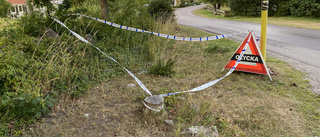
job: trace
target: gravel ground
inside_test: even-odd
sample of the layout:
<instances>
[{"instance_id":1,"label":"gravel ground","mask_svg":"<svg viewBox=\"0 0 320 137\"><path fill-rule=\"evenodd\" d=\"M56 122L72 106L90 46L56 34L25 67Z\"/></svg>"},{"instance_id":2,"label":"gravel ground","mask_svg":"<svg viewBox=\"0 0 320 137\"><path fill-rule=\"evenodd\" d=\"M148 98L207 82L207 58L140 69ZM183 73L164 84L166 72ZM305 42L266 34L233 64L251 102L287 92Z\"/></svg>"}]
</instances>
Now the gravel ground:
<instances>
[{"instance_id":1,"label":"gravel ground","mask_svg":"<svg viewBox=\"0 0 320 137\"><path fill-rule=\"evenodd\" d=\"M318 67L312 65L299 61L296 60L277 53L271 51L267 51L267 55L269 55L276 58L287 62L292 65L292 66L298 70L303 72L307 74L305 78L308 80L309 80L310 84L312 87L312 89L313 93L318 94L320 95L320 72Z\"/></svg>"}]
</instances>

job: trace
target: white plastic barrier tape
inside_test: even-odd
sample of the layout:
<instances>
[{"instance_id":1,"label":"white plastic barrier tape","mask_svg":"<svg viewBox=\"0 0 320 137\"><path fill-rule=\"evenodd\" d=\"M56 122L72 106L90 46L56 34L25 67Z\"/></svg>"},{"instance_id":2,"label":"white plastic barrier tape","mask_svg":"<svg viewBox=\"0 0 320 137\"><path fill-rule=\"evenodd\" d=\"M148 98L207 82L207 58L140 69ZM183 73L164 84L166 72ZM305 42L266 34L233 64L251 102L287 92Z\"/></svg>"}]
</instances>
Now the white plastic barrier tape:
<instances>
[{"instance_id":1,"label":"white plastic barrier tape","mask_svg":"<svg viewBox=\"0 0 320 137\"><path fill-rule=\"evenodd\" d=\"M165 94L157 95L154 96L161 96L162 97L174 95L182 93L194 92L202 90L214 85L215 84L224 78L230 75L235 69L240 62L242 58L242 57L246 50L249 42L249 40L248 40L237 61L233 67L233 68L229 70L227 74L220 78L204 84L198 87L194 88L190 90L177 92ZM95 48L104 55L115 62L130 74L144 91L148 93L151 96L153 96L151 93L138 78L123 66L114 59L103 52L97 47L82 37L78 34L71 30L64 24L58 20L52 17L51 18L55 21L64 27L68 30L75 36L82 41L88 44L89 44ZM155 109L150 107L144 103L144 104L147 108L152 110L155 111L159 111L164 107L164 103L162 101L162 104L161 109Z\"/></svg>"},{"instance_id":2,"label":"white plastic barrier tape","mask_svg":"<svg viewBox=\"0 0 320 137\"><path fill-rule=\"evenodd\" d=\"M248 41L247 41L245 46L242 50L240 55L237 61L233 67L229 70L227 74L220 78L209 82L197 87L190 90L185 91L175 92L171 93L163 94L158 95L158 96L162 96L162 97L174 95L182 93L196 92L197 91L203 90L214 85L218 82L231 74L235 69L240 62L248 46L248 44L250 39L248 39ZM160 111L163 107L164 105L161 106L161 109L154 109L149 106L148 105L144 103L145 106L150 109L154 111ZM251 33L249 37L251 37L252 33ZM157 96L157 95L153 95L156 96Z\"/></svg>"},{"instance_id":3,"label":"white plastic barrier tape","mask_svg":"<svg viewBox=\"0 0 320 137\"><path fill-rule=\"evenodd\" d=\"M89 16L78 13L76 14L68 14L71 15L77 15L93 19L105 24L122 29L138 32L147 33L155 35L161 37L175 40L190 41L208 41L213 40L230 37L238 34L245 33L249 32L250 30L245 31L241 32L233 33L235 34L219 35L207 37L195 38L182 37L174 36L166 34L156 33L158 32L153 32L145 30L143 30L131 27L125 26L118 24L114 23L104 20Z\"/></svg>"}]
</instances>

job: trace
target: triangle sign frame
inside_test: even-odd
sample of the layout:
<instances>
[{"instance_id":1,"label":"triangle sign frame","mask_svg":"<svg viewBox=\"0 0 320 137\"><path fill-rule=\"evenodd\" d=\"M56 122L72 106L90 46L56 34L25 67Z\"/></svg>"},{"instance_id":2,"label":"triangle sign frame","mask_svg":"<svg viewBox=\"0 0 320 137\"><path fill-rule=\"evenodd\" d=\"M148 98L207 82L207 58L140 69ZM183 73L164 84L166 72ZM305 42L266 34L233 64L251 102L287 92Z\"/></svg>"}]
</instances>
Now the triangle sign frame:
<instances>
[{"instance_id":1,"label":"triangle sign frame","mask_svg":"<svg viewBox=\"0 0 320 137\"><path fill-rule=\"evenodd\" d=\"M243 55L241 60L237 67L236 66L235 70L240 71L248 72L252 73L268 75L270 80L272 81L271 75L270 74L268 70L265 62L262 56L261 55L260 47L257 43L257 39L253 31L250 31L244 40L240 45L229 61L224 68L227 69L232 69L240 55L241 52L247 43L247 41L249 41L248 46L246 53L246 54Z\"/></svg>"}]
</instances>

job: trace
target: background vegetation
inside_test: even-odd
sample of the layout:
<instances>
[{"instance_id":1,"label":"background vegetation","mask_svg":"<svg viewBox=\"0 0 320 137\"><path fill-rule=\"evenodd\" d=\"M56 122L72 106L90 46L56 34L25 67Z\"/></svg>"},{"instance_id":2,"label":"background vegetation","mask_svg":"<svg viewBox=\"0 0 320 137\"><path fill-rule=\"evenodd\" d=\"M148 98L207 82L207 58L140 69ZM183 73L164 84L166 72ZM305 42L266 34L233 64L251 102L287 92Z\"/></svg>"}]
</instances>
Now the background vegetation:
<instances>
[{"instance_id":1,"label":"background vegetation","mask_svg":"<svg viewBox=\"0 0 320 137\"><path fill-rule=\"evenodd\" d=\"M274 16L269 16L268 19L268 24L286 26L291 27L304 28L311 29L320 30L320 20L319 18L311 17L306 17L286 16L280 16L282 17ZM203 17L220 19L238 21L253 22L257 23L261 23L261 17L257 16L226 16L223 14L222 13L223 16L219 15L215 15L211 10L207 10L207 8L203 8L205 9L199 9L192 12L195 14ZM230 10L230 8L223 7L222 9L226 10Z\"/></svg>"},{"instance_id":2,"label":"background vegetation","mask_svg":"<svg viewBox=\"0 0 320 137\"><path fill-rule=\"evenodd\" d=\"M297 16L299 17L303 16L316 17L320 17L320 1L318 0L269 0L269 8L268 12L269 16ZM234 15L247 16L256 16L260 15L261 7L261 0L202 0L205 2L209 2L214 8L215 9L220 9L222 5L223 6L225 5L230 7Z\"/></svg>"},{"instance_id":3,"label":"background vegetation","mask_svg":"<svg viewBox=\"0 0 320 137\"><path fill-rule=\"evenodd\" d=\"M7 17L7 12L8 14L9 9L11 6L11 4L6 0L0 0L0 17Z\"/></svg>"},{"instance_id":4,"label":"background vegetation","mask_svg":"<svg viewBox=\"0 0 320 137\"><path fill-rule=\"evenodd\" d=\"M80 13L95 17L102 18L99 1L92 0L80 1L76 4L74 4L79 1L71 1L65 0L58 10L53 7L44 13L34 11L22 17L13 24L6 24L0 32L1 37L0 42L1 47L0 53L0 135L19 135L22 129L26 128L29 124L33 123L42 116L47 115L56 105L58 101L64 98L76 98L83 95L88 89L92 88L95 84L125 73L119 66L92 47L78 40L65 29L53 21L50 17L54 11L56 16L60 21L65 22L67 26L82 36L85 37L107 54L113 57L130 70L137 71L144 68L146 63L152 61L156 56L153 49L153 44L160 41L150 40L150 35L137 33L115 28L86 18L80 18L76 16L64 16L68 14L81 12ZM143 1L139 0L122 0L118 1L108 1L109 7L109 17L111 22L143 29L157 31L163 26L155 21L153 13L157 13L158 20L162 20L161 16L162 10L154 9L152 14L149 13L148 7L144 7L148 0ZM48 6L43 0L39 0L34 3L38 6ZM165 7L165 11L170 11L170 13L166 13L167 18L173 13L171 7ZM55 31L57 34L52 35Z\"/></svg>"},{"instance_id":5,"label":"background vegetation","mask_svg":"<svg viewBox=\"0 0 320 137\"><path fill-rule=\"evenodd\" d=\"M158 19L159 18L165 19L163 20L165 21L170 18L174 13L172 12L174 12L172 7L171 6L171 1L169 0L153 0L148 7L148 10L151 15Z\"/></svg>"},{"instance_id":6,"label":"background vegetation","mask_svg":"<svg viewBox=\"0 0 320 137\"><path fill-rule=\"evenodd\" d=\"M110 79L126 73L116 64L88 45L83 43L70 34L67 30L49 18L55 10L55 16L73 30L88 39L95 45L133 72L138 72L150 68L150 75L146 79L150 85L158 85L150 88L156 90L152 93L166 93L183 89L189 89L217 77L217 73L221 70L220 66L230 57L225 54L236 50L237 44L225 39L207 44L202 43L198 44L190 43L185 46L179 47L182 43L138 33L115 28L106 25L89 19L75 16L64 16L73 13L81 13L95 17L102 18L100 2L95 0L65 0L64 4L60 5L59 9L49 8L49 12L41 13L35 11L15 21L6 22L0 30L0 127L0 136L8 136L21 135L22 131L30 125L40 120L44 116L54 116L53 110L57 110L65 100L81 100L87 91L92 91L94 96L112 98L109 102L98 101L95 97L87 108L92 108L92 104L105 103L112 107L108 110L113 113L117 108L112 106L117 101L125 101L129 104L135 105L134 109L125 109L133 112L119 115L131 114L123 121L130 122L135 121L143 129L147 126L152 129L155 124L159 129L167 127L161 121L163 115L171 116L178 124L167 133L179 135L180 128L191 126L195 124L201 124L207 126L217 126L220 133L227 136L246 135L281 135L288 132L286 125L290 125L290 135L300 134L305 135L315 135L319 133L319 124L315 121L320 118L317 108L319 104L314 96L309 92L307 82L301 79L302 74L293 72L292 68L281 69L276 65L283 66L283 63L272 59L273 66L280 71L276 78L276 83L267 82L266 78L256 75L248 76L240 73L221 83L217 93L212 94L212 92L195 97L185 95L186 101L178 101L174 96L166 99L166 106L167 110L160 115L158 113L137 115L137 104L141 105L141 94L134 94L141 90L133 89L128 91L114 87L126 87L122 81L130 81L122 77L110 88L112 95L96 92L94 87ZM182 36L208 36L209 34L188 28L178 28L173 20L165 21L172 15L160 16L163 11L173 13L171 7L155 2L151 3L147 0L108 0L108 17L111 22L143 29ZM302 131L314 131L305 133L298 131L294 123L285 124L277 123L279 114L274 116L270 110L274 111L279 107L270 105L276 100L282 107L282 99L289 96L299 103L283 103L294 108L294 118L303 117L305 121L302 125ZM245 95L242 101L250 98L253 105L234 101L234 105L230 105L230 97L236 97ZM243 78L247 78L253 83L259 81L263 89L253 84L244 87L238 85L245 85L249 83ZM110 131L122 133L118 130L132 129L133 125L124 128L110 129ZM230 87L225 88L228 84L238 80L239 82ZM269 125L278 125L282 128L273 128ZM181 58L175 59L177 54L181 54ZM264 119L272 119L264 124ZM58 35L49 35L55 31ZM197 105L200 110L196 109L193 104ZM226 109L230 107L237 112ZM78 123L85 120L77 119ZM56 127L54 131L48 133L56 133ZM260 96L262 93L269 96ZM240 107L236 104L245 104ZM157 79L165 82L159 83ZM143 6L150 3L149 7ZM39 3L46 0L38 0ZM281 71L289 71L288 74ZM224 98L218 102L218 98ZM263 98L268 99L264 103ZM211 102L213 97L216 101ZM161 75L170 77L159 77ZM192 81L185 78L197 80ZM161 6L160 8L149 9ZM209 101L202 101L208 98ZM150 125L144 122L148 121ZM127 96L129 92L131 96Z\"/></svg>"}]
</instances>

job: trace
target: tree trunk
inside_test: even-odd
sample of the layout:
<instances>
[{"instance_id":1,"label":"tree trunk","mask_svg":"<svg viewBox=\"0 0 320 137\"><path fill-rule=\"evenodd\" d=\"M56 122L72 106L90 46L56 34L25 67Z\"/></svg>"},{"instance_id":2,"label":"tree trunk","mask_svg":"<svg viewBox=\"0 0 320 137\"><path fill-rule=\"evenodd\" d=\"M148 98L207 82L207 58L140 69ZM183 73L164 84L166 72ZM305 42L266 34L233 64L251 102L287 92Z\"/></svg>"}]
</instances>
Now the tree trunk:
<instances>
[{"instance_id":1,"label":"tree trunk","mask_svg":"<svg viewBox=\"0 0 320 137\"><path fill-rule=\"evenodd\" d=\"M101 13L102 17L104 20L108 20L109 18L109 8L108 5L109 7L108 2L107 0L100 0Z\"/></svg>"},{"instance_id":2,"label":"tree trunk","mask_svg":"<svg viewBox=\"0 0 320 137\"><path fill-rule=\"evenodd\" d=\"M214 6L214 11L218 11L215 9L217 9L217 5L214 1L212 5Z\"/></svg>"}]
</instances>

